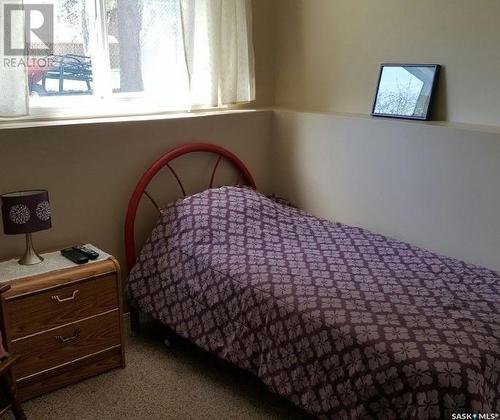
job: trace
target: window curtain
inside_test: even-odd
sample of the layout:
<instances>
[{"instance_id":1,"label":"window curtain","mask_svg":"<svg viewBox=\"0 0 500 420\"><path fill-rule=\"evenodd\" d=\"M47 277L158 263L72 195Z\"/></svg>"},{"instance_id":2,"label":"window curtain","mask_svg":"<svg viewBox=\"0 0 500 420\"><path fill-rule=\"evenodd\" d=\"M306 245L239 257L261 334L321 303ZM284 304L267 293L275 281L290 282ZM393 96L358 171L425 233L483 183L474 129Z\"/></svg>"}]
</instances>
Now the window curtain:
<instances>
[{"instance_id":1,"label":"window curtain","mask_svg":"<svg viewBox=\"0 0 500 420\"><path fill-rule=\"evenodd\" d=\"M15 11L8 16L4 16L5 4L14 4L23 5L22 0L6 1L0 0L0 117L16 117L28 114L28 84L26 67L27 65L27 59L26 54L12 56L6 55L5 47L7 42L13 42L13 47L18 48L25 48L25 42L24 13L21 11ZM5 31L6 23L11 29L10 34ZM10 19L10 24L7 23L7 19Z\"/></svg>"},{"instance_id":2,"label":"window curtain","mask_svg":"<svg viewBox=\"0 0 500 420\"><path fill-rule=\"evenodd\" d=\"M255 99L255 82L254 55L252 35L252 19L251 0L181 0L181 7L182 29L186 64L192 105L204 105L217 106L251 101Z\"/></svg>"},{"instance_id":3,"label":"window curtain","mask_svg":"<svg viewBox=\"0 0 500 420\"><path fill-rule=\"evenodd\" d=\"M152 108L187 109L198 106L220 106L248 102L255 100L255 81L251 0L170 0L166 2L140 1L142 19L140 64L144 89L139 91L146 97ZM23 0L0 0L1 25L0 36L0 117L13 117L27 115L29 110L27 55L11 57L20 65L6 67L4 47L4 25L3 6L5 2L23 4ZM92 57L93 89L96 99L113 97L111 90L111 71L106 49L101 46L108 44L101 29L101 24L93 19L99 14L92 7L94 1L87 1L89 21L88 55ZM13 13L11 38L22 47L25 43L24 13ZM55 33L57 39L59 28L56 24ZM127 2L131 0L117 0Z\"/></svg>"}]
</instances>

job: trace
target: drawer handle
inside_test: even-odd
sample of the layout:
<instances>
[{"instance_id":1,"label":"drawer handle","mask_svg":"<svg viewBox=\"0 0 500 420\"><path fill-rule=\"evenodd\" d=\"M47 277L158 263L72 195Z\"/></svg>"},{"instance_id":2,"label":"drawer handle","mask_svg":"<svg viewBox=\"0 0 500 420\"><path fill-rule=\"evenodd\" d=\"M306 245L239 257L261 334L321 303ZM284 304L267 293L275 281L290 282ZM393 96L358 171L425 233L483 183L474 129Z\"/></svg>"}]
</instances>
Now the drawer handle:
<instances>
[{"instance_id":1,"label":"drawer handle","mask_svg":"<svg viewBox=\"0 0 500 420\"><path fill-rule=\"evenodd\" d=\"M78 328L74 331L74 335L69 337L64 337L60 335L54 337L56 339L62 343L66 343L70 341L72 341L78 338L81 332L79 328Z\"/></svg>"},{"instance_id":2,"label":"drawer handle","mask_svg":"<svg viewBox=\"0 0 500 420\"><path fill-rule=\"evenodd\" d=\"M66 298L61 298L57 295L53 295L50 299L55 300L59 303L65 302L67 301L74 300L79 290L78 289L73 291L72 295Z\"/></svg>"}]
</instances>

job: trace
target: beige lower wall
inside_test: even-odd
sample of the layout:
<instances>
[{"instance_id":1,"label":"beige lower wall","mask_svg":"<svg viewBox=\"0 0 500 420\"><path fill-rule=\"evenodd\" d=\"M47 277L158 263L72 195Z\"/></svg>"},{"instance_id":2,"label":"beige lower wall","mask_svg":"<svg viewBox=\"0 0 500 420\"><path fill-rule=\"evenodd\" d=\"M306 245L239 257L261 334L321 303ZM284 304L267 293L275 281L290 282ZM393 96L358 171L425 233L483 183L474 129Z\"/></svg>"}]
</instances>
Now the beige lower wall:
<instances>
[{"instance_id":1,"label":"beige lower wall","mask_svg":"<svg viewBox=\"0 0 500 420\"><path fill-rule=\"evenodd\" d=\"M113 254L124 264L123 226L127 204L135 184L146 168L164 152L177 145L198 140L216 143L224 146L238 154L254 175L259 189L268 190L268 181L271 110L220 115L149 121L70 125L9 130L5 129L0 130L0 193L15 190L39 188L48 188L53 211L53 229L33 234L38 250L56 249L83 241L91 242ZM195 186L200 189L206 186L214 159L198 158L181 162L177 167L185 177L190 173L197 174L191 178L203 179L204 183ZM25 246L23 236L6 236L1 232L0 237L0 258L19 255ZM175 184L168 174L164 172L153 189L164 204L174 198ZM143 237L156 216L146 203L141 210L142 219L139 225L139 236Z\"/></svg>"},{"instance_id":2,"label":"beige lower wall","mask_svg":"<svg viewBox=\"0 0 500 420\"><path fill-rule=\"evenodd\" d=\"M48 188L53 208L53 229L33 235L39 250L59 248L82 241L89 241L118 256L123 265L123 225L127 203L135 183L149 164L165 151L177 145L199 139L220 144L234 151L247 163L261 190L279 192L289 197L301 207L319 216L371 229L445 254L500 270L500 131L489 132L473 127L445 127L406 122L276 110L174 119L74 125L8 130L0 130L0 192L34 188ZM214 159L197 156L180 162L176 167L187 180L191 192L205 188ZM152 187L152 192L165 204L179 194L169 173L163 172ZM22 252L24 244L22 236L7 236L0 232L0 258L15 256ZM147 201L140 207L138 237L144 238L155 219L155 213ZM220 177L219 184L229 179Z\"/></svg>"},{"instance_id":3,"label":"beige lower wall","mask_svg":"<svg viewBox=\"0 0 500 420\"><path fill-rule=\"evenodd\" d=\"M450 256L500 270L500 130L487 132L474 128L436 126L410 122L356 118L326 114L285 111L275 111L272 153L272 189L287 196L302 208L322 217L367 228Z\"/></svg>"}]
</instances>

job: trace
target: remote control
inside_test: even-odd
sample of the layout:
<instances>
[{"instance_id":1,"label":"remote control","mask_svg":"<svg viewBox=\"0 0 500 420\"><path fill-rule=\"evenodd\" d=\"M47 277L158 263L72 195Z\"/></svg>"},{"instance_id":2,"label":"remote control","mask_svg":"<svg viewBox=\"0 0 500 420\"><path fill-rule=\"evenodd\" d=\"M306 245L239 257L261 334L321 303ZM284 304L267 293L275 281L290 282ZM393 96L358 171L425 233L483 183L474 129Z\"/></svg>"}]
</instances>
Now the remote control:
<instances>
[{"instance_id":1,"label":"remote control","mask_svg":"<svg viewBox=\"0 0 500 420\"><path fill-rule=\"evenodd\" d=\"M88 259L93 260L97 259L100 255L95 251L83 245L78 245L71 248L78 252L79 252L88 258Z\"/></svg>"},{"instance_id":2,"label":"remote control","mask_svg":"<svg viewBox=\"0 0 500 420\"><path fill-rule=\"evenodd\" d=\"M60 251L63 256L73 262L77 264L83 264L88 262L88 258L86 256L72 248L67 248Z\"/></svg>"}]
</instances>

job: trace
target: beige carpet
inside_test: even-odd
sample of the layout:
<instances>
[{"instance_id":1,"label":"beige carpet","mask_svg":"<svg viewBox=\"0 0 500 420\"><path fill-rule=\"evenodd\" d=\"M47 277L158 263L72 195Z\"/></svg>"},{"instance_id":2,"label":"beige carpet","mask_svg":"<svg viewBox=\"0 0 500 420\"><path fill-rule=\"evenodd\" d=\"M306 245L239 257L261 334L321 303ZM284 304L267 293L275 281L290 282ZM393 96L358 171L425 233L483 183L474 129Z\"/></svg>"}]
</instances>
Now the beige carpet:
<instances>
[{"instance_id":1,"label":"beige carpet","mask_svg":"<svg viewBox=\"0 0 500 420\"><path fill-rule=\"evenodd\" d=\"M88 420L105 419L300 419L306 418L305 414L283 399L268 392L264 385L254 377L218 360L185 342L178 343L173 349L168 349L163 345L161 333L157 328L150 326L139 337L129 337L126 350L127 368L112 371L51 393L25 403L24 407L29 419L35 420L54 419Z\"/></svg>"}]
</instances>

